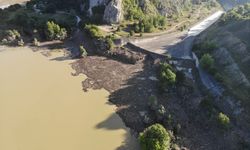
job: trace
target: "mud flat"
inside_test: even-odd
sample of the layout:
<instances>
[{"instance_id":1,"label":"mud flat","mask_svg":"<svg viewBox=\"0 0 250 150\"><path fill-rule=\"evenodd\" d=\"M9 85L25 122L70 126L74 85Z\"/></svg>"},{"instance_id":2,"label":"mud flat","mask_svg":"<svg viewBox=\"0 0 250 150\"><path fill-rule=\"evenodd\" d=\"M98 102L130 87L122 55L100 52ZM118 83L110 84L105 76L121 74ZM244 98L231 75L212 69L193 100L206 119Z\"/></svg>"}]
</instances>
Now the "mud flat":
<instances>
[{"instance_id":1,"label":"mud flat","mask_svg":"<svg viewBox=\"0 0 250 150\"><path fill-rule=\"evenodd\" d=\"M0 150L54 150L81 150L85 149L100 150L100 149L111 150L119 149L125 145L128 149L134 149L135 144L128 142L128 140L135 141L119 117L115 112L116 107L108 103L108 99L109 93L105 90L88 90L88 92L83 92L81 82L87 78L83 75L75 76L70 75L74 72L70 66L71 60L63 60L64 56L58 55L58 51L50 57L45 57L38 52L34 52L28 48L12 48L0 47L0 77Z\"/></svg>"}]
</instances>

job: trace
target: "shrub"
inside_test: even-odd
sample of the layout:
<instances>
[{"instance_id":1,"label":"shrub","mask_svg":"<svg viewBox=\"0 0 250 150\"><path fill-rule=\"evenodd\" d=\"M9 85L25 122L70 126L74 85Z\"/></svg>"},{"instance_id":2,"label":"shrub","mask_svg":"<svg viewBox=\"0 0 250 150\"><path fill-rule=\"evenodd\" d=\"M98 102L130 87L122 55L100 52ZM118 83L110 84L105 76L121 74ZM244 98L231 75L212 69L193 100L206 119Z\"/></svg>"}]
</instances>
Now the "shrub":
<instances>
[{"instance_id":1,"label":"shrub","mask_svg":"<svg viewBox=\"0 0 250 150\"><path fill-rule=\"evenodd\" d=\"M155 124L145 129L139 136L139 140L142 150L169 150L170 148L170 144L171 138L169 133L162 125L158 124Z\"/></svg>"},{"instance_id":2,"label":"shrub","mask_svg":"<svg viewBox=\"0 0 250 150\"><path fill-rule=\"evenodd\" d=\"M166 110L164 106L163 105L159 105L155 113L156 113L156 116L159 121L163 120L163 118L164 118L166 114Z\"/></svg>"},{"instance_id":3,"label":"shrub","mask_svg":"<svg viewBox=\"0 0 250 150\"><path fill-rule=\"evenodd\" d=\"M45 34L47 39L50 40L64 40L67 36L67 32L65 28L61 28L60 26L52 21L48 21L46 25L46 29Z\"/></svg>"},{"instance_id":4,"label":"shrub","mask_svg":"<svg viewBox=\"0 0 250 150\"><path fill-rule=\"evenodd\" d=\"M123 5L124 15L125 19L133 20L135 19L139 19L144 15L142 11L138 6L137 4L138 2L134 0L124 0L122 1Z\"/></svg>"},{"instance_id":5,"label":"shrub","mask_svg":"<svg viewBox=\"0 0 250 150\"><path fill-rule=\"evenodd\" d=\"M201 59L200 62L202 68L207 70L210 71L214 66L214 61L213 57L209 54L204 54Z\"/></svg>"},{"instance_id":6,"label":"shrub","mask_svg":"<svg viewBox=\"0 0 250 150\"><path fill-rule=\"evenodd\" d=\"M114 47L114 43L112 37L108 36L105 38L105 40L107 45L107 49L110 50L112 50Z\"/></svg>"},{"instance_id":7,"label":"shrub","mask_svg":"<svg viewBox=\"0 0 250 150\"><path fill-rule=\"evenodd\" d=\"M21 39L17 41L17 45L20 46L24 46L24 42L23 39Z\"/></svg>"},{"instance_id":8,"label":"shrub","mask_svg":"<svg viewBox=\"0 0 250 150\"><path fill-rule=\"evenodd\" d=\"M20 39L21 37L20 33L16 30L7 30L5 33L5 38L6 38L8 42L14 42L16 40Z\"/></svg>"},{"instance_id":9,"label":"shrub","mask_svg":"<svg viewBox=\"0 0 250 150\"><path fill-rule=\"evenodd\" d=\"M66 39L67 35L67 30L65 28L61 28L59 32L56 36L56 39L61 40L62 40Z\"/></svg>"},{"instance_id":10,"label":"shrub","mask_svg":"<svg viewBox=\"0 0 250 150\"><path fill-rule=\"evenodd\" d=\"M217 48L217 46L214 42L207 40L206 41L202 41L204 42L194 44L193 49L193 50L196 54L198 57L199 58L203 55L207 53L210 53Z\"/></svg>"},{"instance_id":11,"label":"shrub","mask_svg":"<svg viewBox=\"0 0 250 150\"><path fill-rule=\"evenodd\" d=\"M223 77L220 73L216 73L215 76L214 76L217 81L222 82L224 81L224 78Z\"/></svg>"},{"instance_id":12,"label":"shrub","mask_svg":"<svg viewBox=\"0 0 250 150\"><path fill-rule=\"evenodd\" d=\"M161 69L160 74L161 84L162 82L163 86L170 85L170 86L175 84L176 82L176 75L173 71L172 67L168 64L167 63L163 63L162 65L161 63Z\"/></svg>"},{"instance_id":13,"label":"shrub","mask_svg":"<svg viewBox=\"0 0 250 150\"><path fill-rule=\"evenodd\" d=\"M103 35L99 28L95 25L86 25L85 28L84 28L87 33L88 34L92 37L90 38L95 38L99 39L103 37Z\"/></svg>"},{"instance_id":14,"label":"shrub","mask_svg":"<svg viewBox=\"0 0 250 150\"><path fill-rule=\"evenodd\" d=\"M34 46L39 46L40 44L40 42L36 39L38 38L34 38L33 43Z\"/></svg>"},{"instance_id":15,"label":"shrub","mask_svg":"<svg viewBox=\"0 0 250 150\"><path fill-rule=\"evenodd\" d=\"M88 54L86 50L83 46L80 46L79 49L81 58L82 57L86 57Z\"/></svg>"},{"instance_id":16,"label":"shrub","mask_svg":"<svg viewBox=\"0 0 250 150\"><path fill-rule=\"evenodd\" d=\"M148 17L142 16L139 21L139 22L134 24L133 27L134 27L134 31L137 33L144 32L149 32L149 33L154 31L155 28L161 28L165 26L166 25L166 21L165 17L158 15L159 16L152 17Z\"/></svg>"},{"instance_id":17,"label":"shrub","mask_svg":"<svg viewBox=\"0 0 250 150\"><path fill-rule=\"evenodd\" d=\"M222 127L227 129L228 128L230 124L230 120L229 117L221 112L221 113L218 114L218 118L217 118L219 123Z\"/></svg>"}]
</instances>

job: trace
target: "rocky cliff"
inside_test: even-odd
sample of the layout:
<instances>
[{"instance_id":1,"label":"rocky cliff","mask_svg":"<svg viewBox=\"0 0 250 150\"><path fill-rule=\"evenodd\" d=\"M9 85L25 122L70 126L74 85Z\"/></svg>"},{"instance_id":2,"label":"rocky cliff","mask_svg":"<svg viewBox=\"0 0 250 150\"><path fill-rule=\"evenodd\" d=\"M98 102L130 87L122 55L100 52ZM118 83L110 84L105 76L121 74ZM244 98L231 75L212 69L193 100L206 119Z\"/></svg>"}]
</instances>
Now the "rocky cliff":
<instances>
[{"instance_id":1,"label":"rocky cliff","mask_svg":"<svg viewBox=\"0 0 250 150\"><path fill-rule=\"evenodd\" d=\"M122 11L122 0L113 0L109 2L105 9L103 18L106 23L118 23L122 20L123 16Z\"/></svg>"}]
</instances>

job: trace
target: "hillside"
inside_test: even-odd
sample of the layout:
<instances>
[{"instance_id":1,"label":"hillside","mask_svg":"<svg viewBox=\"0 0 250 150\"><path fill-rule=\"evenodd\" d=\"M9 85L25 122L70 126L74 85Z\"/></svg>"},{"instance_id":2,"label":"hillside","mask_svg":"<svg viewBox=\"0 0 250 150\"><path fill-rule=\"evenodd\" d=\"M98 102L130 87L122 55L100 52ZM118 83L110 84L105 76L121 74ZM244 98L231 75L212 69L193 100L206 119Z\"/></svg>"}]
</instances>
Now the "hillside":
<instances>
[{"instance_id":1,"label":"hillside","mask_svg":"<svg viewBox=\"0 0 250 150\"><path fill-rule=\"evenodd\" d=\"M224 96L214 97L202 87L200 73L195 61L185 57L178 59L141 48L134 45L130 41L154 36L157 41L146 41L150 45L160 45L160 41L171 45L173 37L185 45L173 44L180 51L184 51L188 57L195 37L193 33L200 33L221 16L220 6L216 0L69 0L30 0L25 6L17 4L4 9L0 9L0 45L11 47L17 47L27 46L36 51L42 51L45 56L49 56L51 52L61 50L65 51L64 56L55 58L49 61L62 61L74 59L72 66L74 70L73 76L84 74L88 78L81 82L83 91L104 89L109 92L108 101L117 106L116 112L137 139L142 148L147 146L146 150L194 149L217 150L225 149L230 150L249 148L250 135L249 128L240 122L236 122L234 116L218 106L214 101L224 104ZM205 54L203 66L211 67L209 71L220 82L225 85L228 94L232 94L243 101L248 103L250 82L249 81L250 73L247 67L250 61L249 48L249 4L234 9L223 16L221 20L200 36L197 40L194 49L200 59ZM118 130L113 121L113 116L107 118L107 122L111 121L112 126L104 128L108 130ZM161 41L155 36L159 33L165 34ZM92 128L98 128L106 124L106 120ZM157 139L153 138L146 139L149 132L149 137L157 135ZM240 119L245 120L244 116L239 113ZM147 131L156 129L156 134ZM95 111L97 107L88 107ZM199 21L195 27L188 29ZM105 135L104 140L111 138ZM126 148L129 141L125 141ZM210 15L206 20L202 19ZM228 103L225 108L230 107ZM207 82L212 83L212 79ZM122 147L117 149L127 149Z\"/></svg>"},{"instance_id":2,"label":"hillside","mask_svg":"<svg viewBox=\"0 0 250 150\"><path fill-rule=\"evenodd\" d=\"M118 23L124 20L137 20L142 19L146 17L162 17L160 16L171 18L176 20L179 17L188 12L190 13L192 9L199 10L195 6L199 5L200 6L205 6L206 8L217 7L219 6L216 0L157 0L70 0L72 1L58 0L51 1L47 0L37 0L51 8L56 9L65 9L69 10L73 9L77 11L79 14L90 17L96 21L102 21L108 23ZM34 4L37 1L33 0Z\"/></svg>"},{"instance_id":3,"label":"hillside","mask_svg":"<svg viewBox=\"0 0 250 150\"><path fill-rule=\"evenodd\" d=\"M250 0L219 0L219 1L224 8L224 9L229 10L238 5L241 5L245 3L250 2Z\"/></svg>"},{"instance_id":4,"label":"hillside","mask_svg":"<svg viewBox=\"0 0 250 150\"><path fill-rule=\"evenodd\" d=\"M236 98L240 99L243 104L247 104L249 108L250 90L250 72L249 68L250 60L250 5L249 3L242 6L239 6L231 10L224 15L220 20L220 21L213 26L208 30L201 35L197 40L194 48L196 52L200 58L206 53L211 54L215 61L215 70L219 71L215 75L225 86L229 95L233 94ZM208 44L204 46L206 43L210 43L210 49ZM212 47L211 49L211 45L215 45Z\"/></svg>"}]
</instances>

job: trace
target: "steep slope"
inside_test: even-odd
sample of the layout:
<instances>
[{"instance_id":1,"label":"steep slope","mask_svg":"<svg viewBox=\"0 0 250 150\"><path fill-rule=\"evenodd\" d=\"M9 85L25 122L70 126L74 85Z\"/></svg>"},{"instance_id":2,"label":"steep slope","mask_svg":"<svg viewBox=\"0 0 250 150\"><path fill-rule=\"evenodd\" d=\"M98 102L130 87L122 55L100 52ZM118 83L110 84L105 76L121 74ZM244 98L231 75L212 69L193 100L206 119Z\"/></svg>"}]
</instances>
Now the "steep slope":
<instances>
[{"instance_id":1,"label":"steep slope","mask_svg":"<svg viewBox=\"0 0 250 150\"><path fill-rule=\"evenodd\" d=\"M231 9L236 6L239 5L249 2L250 2L250 0L219 0L219 1L224 8L225 9L227 10Z\"/></svg>"},{"instance_id":2,"label":"steep slope","mask_svg":"<svg viewBox=\"0 0 250 150\"><path fill-rule=\"evenodd\" d=\"M221 75L221 79L227 90L229 94L232 94L242 101L243 103L248 104L248 108L250 105L250 72L249 68L250 64L250 4L248 3L243 6L239 6L231 10L221 18L221 20L204 33L197 39L196 44L196 51L200 56L205 53L210 53L215 60L216 68ZM205 48L197 47L197 45L205 45L201 43L208 43L208 42L216 44L216 48L209 50Z\"/></svg>"},{"instance_id":3,"label":"steep slope","mask_svg":"<svg viewBox=\"0 0 250 150\"><path fill-rule=\"evenodd\" d=\"M170 17L177 16L181 14L184 10L188 10L192 9L194 5L199 4L199 5L204 4L208 7L213 7L217 6L217 2L214 0L169 0L136 0L138 1L130 0L123 0L124 2L124 12L126 12L125 15L129 15L130 14L134 12L132 11L141 11L146 15L154 15L159 14L163 16Z\"/></svg>"},{"instance_id":4,"label":"steep slope","mask_svg":"<svg viewBox=\"0 0 250 150\"><path fill-rule=\"evenodd\" d=\"M208 7L206 8L219 6L216 0L69 0L71 1L65 0L52 0L54 1L46 0L30 0L34 3L40 2L54 10L60 9L67 10L71 10L73 9L82 14L91 16L100 21L100 20L104 19L105 22L110 23L119 23L122 19L129 20L139 19L145 16L162 16L172 18L176 18L180 15L185 11L195 9L194 5L202 5Z\"/></svg>"}]
</instances>

